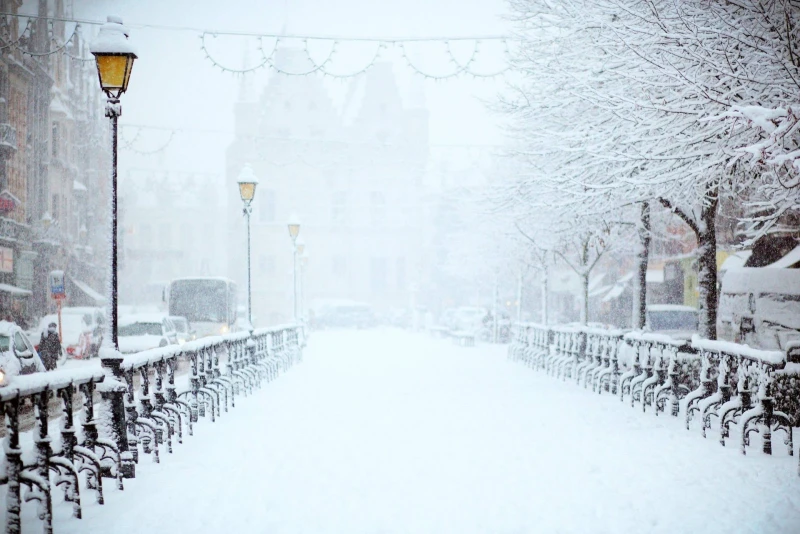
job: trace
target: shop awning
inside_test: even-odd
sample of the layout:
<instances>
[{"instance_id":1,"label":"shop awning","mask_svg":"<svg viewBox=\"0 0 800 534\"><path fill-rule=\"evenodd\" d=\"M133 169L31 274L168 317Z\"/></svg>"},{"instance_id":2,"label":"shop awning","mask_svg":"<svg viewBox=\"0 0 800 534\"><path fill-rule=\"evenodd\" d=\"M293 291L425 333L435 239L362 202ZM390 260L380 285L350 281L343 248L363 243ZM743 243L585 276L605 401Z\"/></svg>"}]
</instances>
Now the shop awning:
<instances>
[{"instance_id":1,"label":"shop awning","mask_svg":"<svg viewBox=\"0 0 800 534\"><path fill-rule=\"evenodd\" d=\"M16 297L27 297L32 295L31 291L7 284L0 284L0 293L4 293L9 294Z\"/></svg>"},{"instance_id":2,"label":"shop awning","mask_svg":"<svg viewBox=\"0 0 800 534\"><path fill-rule=\"evenodd\" d=\"M89 300L93 301L95 305L99 306L105 304L107 300L105 297L93 289L86 283L76 279L70 276L69 279L76 288L86 296Z\"/></svg>"},{"instance_id":3,"label":"shop awning","mask_svg":"<svg viewBox=\"0 0 800 534\"><path fill-rule=\"evenodd\" d=\"M766 266L766 268L790 268L794 265L800 262L800 245L792 250L779 260L771 264Z\"/></svg>"},{"instance_id":4,"label":"shop awning","mask_svg":"<svg viewBox=\"0 0 800 534\"><path fill-rule=\"evenodd\" d=\"M664 269L663 268L659 269L648 269L646 272L646 283L664 283L665 279L664 274Z\"/></svg>"}]
</instances>

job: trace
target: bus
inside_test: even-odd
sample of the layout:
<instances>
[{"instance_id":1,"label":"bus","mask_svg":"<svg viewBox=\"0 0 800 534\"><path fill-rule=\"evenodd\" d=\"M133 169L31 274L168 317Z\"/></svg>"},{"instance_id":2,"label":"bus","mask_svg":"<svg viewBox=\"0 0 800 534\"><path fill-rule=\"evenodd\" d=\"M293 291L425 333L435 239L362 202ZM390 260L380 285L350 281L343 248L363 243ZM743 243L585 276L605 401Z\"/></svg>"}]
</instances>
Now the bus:
<instances>
[{"instance_id":1,"label":"bus","mask_svg":"<svg viewBox=\"0 0 800 534\"><path fill-rule=\"evenodd\" d=\"M172 280L165 289L164 299L167 303L168 315L185 317L196 331L197 337L226 334L235 328L237 316L237 291L236 284L229 279L222 277L189 277Z\"/></svg>"}]
</instances>

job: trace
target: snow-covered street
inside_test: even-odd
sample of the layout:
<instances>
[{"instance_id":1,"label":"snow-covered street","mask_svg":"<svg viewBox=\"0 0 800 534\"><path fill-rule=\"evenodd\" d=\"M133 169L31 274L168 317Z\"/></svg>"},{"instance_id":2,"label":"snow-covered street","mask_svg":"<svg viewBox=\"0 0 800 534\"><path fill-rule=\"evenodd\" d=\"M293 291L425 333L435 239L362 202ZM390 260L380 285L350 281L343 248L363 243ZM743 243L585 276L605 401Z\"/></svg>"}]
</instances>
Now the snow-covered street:
<instances>
[{"instance_id":1,"label":"snow-covered street","mask_svg":"<svg viewBox=\"0 0 800 534\"><path fill-rule=\"evenodd\" d=\"M794 461L778 446L773 458L755 452L743 458L735 447L722 448L714 437L704 440L697 431L685 431L677 419L643 414L607 394L602 397L506 360L504 346L455 347L446 341L393 330L319 332L311 338L302 363L249 398L240 399L232 413L213 424L205 421L196 426L195 433L157 466L146 455L140 461L136 479L126 481L124 493L107 484L105 506L97 506L86 493L83 520L72 519L59 491L55 512L58 533L305 533L642 533L737 532L797 533L800 529L800 485Z\"/></svg>"}]
</instances>

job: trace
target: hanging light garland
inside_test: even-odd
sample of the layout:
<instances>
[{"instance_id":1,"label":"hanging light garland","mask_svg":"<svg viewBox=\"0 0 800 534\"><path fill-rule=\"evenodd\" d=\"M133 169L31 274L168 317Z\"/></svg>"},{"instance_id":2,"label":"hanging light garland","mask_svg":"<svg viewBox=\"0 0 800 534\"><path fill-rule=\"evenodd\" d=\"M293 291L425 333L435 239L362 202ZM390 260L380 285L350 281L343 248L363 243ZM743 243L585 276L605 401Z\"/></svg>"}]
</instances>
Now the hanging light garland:
<instances>
[{"instance_id":1,"label":"hanging light garland","mask_svg":"<svg viewBox=\"0 0 800 534\"><path fill-rule=\"evenodd\" d=\"M269 69L286 76L301 76L318 75L340 79L356 77L368 71L390 49L397 50L406 66L419 75L431 80L445 80L459 77L490 78L500 76L510 69L509 37L500 35L441 37L404 37L382 38L311 35L283 35L230 31L218 31L187 27L146 24L128 24L129 27L179 32L195 32L200 40L200 49L206 60L221 71L236 75L243 75L265 69ZM102 25L101 21L61 17L44 17L14 13L0 13L0 16L23 18L27 19L25 28L17 40L0 46L0 50L10 48L34 57L43 57L61 53L77 61L94 61L90 58L77 56L70 53L69 48L76 36L83 36L82 25ZM209 48L209 42L220 36L254 38L258 39L257 53L260 57L256 64L238 69L225 65L217 59ZM452 67L448 73L432 73L421 67L410 58L406 46L411 43L444 46L444 56ZM341 45L347 43L372 43L375 47L375 53L358 68L342 73L332 69L334 59ZM291 71L275 63L274 58L282 43L296 42L304 53L309 64L309 68L296 71ZM28 50L20 44L32 31L32 21L36 19L47 19L52 46L48 51L36 52ZM480 72L474 67L486 43L500 43L505 64L502 68L490 72ZM76 23L70 38L61 43L54 38L53 22ZM472 51L466 61L458 61L450 45L456 41L473 43ZM331 42L327 56L321 61L314 60L308 45L314 42ZM265 50L264 40L274 40L274 45L269 51Z\"/></svg>"}]
</instances>

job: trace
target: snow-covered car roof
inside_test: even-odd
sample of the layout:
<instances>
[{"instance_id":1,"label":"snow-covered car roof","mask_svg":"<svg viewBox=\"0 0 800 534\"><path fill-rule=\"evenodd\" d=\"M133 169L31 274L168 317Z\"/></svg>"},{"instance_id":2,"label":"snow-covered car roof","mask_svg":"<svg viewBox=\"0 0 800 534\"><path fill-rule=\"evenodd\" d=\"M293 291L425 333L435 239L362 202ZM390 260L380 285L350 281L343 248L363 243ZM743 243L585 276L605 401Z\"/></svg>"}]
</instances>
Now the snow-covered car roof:
<instances>
[{"instance_id":1,"label":"snow-covered car roof","mask_svg":"<svg viewBox=\"0 0 800 534\"><path fill-rule=\"evenodd\" d=\"M666 312L670 311L681 312L699 312L696 308L689 306L684 305L662 304L657 305L647 305L646 311L651 312Z\"/></svg>"},{"instance_id":2,"label":"snow-covered car roof","mask_svg":"<svg viewBox=\"0 0 800 534\"><path fill-rule=\"evenodd\" d=\"M149 313L141 313L139 314L133 314L120 317L118 321L119 326L129 325L137 323L162 323L167 316L163 314Z\"/></svg>"},{"instance_id":3,"label":"snow-covered car roof","mask_svg":"<svg viewBox=\"0 0 800 534\"><path fill-rule=\"evenodd\" d=\"M233 283L233 280L225 277L217 277L211 276L207 277L199 276L194 277L185 277L173 279L170 283L174 282L187 281L213 281L226 282Z\"/></svg>"},{"instance_id":4,"label":"snow-covered car roof","mask_svg":"<svg viewBox=\"0 0 800 534\"><path fill-rule=\"evenodd\" d=\"M120 336L118 341L120 352L127 354L138 352L140 352L161 346L161 342L165 337L158 335L143 334L145 335L127 336Z\"/></svg>"},{"instance_id":5,"label":"snow-covered car roof","mask_svg":"<svg viewBox=\"0 0 800 534\"><path fill-rule=\"evenodd\" d=\"M13 334L14 331L20 327L14 323L2 320L0 320L0 334L8 335Z\"/></svg>"}]
</instances>

